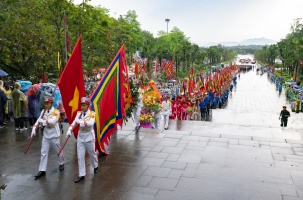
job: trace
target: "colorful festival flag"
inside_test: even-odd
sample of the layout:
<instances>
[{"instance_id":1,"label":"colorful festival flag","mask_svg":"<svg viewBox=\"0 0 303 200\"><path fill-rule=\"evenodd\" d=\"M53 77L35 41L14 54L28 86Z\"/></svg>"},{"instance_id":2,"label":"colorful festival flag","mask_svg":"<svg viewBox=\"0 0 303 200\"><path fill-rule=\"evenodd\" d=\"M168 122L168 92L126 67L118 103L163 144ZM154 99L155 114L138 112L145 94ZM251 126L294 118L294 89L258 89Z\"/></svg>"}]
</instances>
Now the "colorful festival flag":
<instances>
[{"instance_id":1,"label":"colorful festival flag","mask_svg":"<svg viewBox=\"0 0 303 200\"><path fill-rule=\"evenodd\" d=\"M47 80L46 75L44 71L42 74L42 81L40 82L45 83L47 82Z\"/></svg>"},{"instance_id":2,"label":"colorful festival flag","mask_svg":"<svg viewBox=\"0 0 303 200\"><path fill-rule=\"evenodd\" d=\"M141 71L140 67L136 61L135 63L135 71L136 79L140 79L140 71Z\"/></svg>"},{"instance_id":3,"label":"colorful festival flag","mask_svg":"<svg viewBox=\"0 0 303 200\"><path fill-rule=\"evenodd\" d=\"M173 63L174 62L170 61L165 68L167 78L172 78L173 76Z\"/></svg>"},{"instance_id":4,"label":"colorful festival flag","mask_svg":"<svg viewBox=\"0 0 303 200\"><path fill-rule=\"evenodd\" d=\"M124 107L125 103L125 93L130 92L126 90L124 85L127 79L128 75L124 45L123 45L103 76L99 84L96 88L91 96L92 106L92 110L96 112L96 116L95 131L97 135L97 144L96 148L102 153L106 152L105 145L108 145L110 138L117 129L117 125L120 125L122 128L123 118L125 115L125 111Z\"/></svg>"},{"instance_id":5,"label":"colorful festival flag","mask_svg":"<svg viewBox=\"0 0 303 200\"><path fill-rule=\"evenodd\" d=\"M86 96L84 84L82 65L82 58L81 41L82 35L80 35L71 55L59 79L58 84L62 98L62 100L68 121L71 125L77 113L77 111L81 110L81 105L80 101L81 97L85 97ZM73 131L75 138L77 138L79 126L77 126Z\"/></svg>"}]
</instances>

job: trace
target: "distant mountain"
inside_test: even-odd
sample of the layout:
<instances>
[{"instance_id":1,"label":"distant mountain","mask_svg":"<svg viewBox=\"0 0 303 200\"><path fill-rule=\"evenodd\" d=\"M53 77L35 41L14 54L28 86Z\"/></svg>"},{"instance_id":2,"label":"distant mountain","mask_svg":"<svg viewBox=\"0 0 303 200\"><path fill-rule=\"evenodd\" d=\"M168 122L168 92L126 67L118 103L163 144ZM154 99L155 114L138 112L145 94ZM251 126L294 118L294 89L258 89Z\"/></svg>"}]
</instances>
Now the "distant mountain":
<instances>
[{"instance_id":1,"label":"distant mountain","mask_svg":"<svg viewBox=\"0 0 303 200\"><path fill-rule=\"evenodd\" d=\"M231 41L216 43L213 42L205 44L206 47L212 46L220 44L224 46L231 46L248 45L269 45L276 44L277 42L277 41L269 39L262 37L260 38L256 38L243 40L239 42Z\"/></svg>"}]
</instances>

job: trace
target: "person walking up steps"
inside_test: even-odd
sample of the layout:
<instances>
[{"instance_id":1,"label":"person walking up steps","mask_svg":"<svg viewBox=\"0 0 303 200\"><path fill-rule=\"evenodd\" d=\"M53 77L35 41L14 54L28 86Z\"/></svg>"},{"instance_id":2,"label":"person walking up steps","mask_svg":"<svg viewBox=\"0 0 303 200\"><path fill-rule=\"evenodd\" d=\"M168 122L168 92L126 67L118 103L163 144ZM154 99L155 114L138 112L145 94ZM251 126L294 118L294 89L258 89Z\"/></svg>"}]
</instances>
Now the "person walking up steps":
<instances>
[{"instance_id":1,"label":"person walking up steps","mask_svg":"<svg viewBox=\"0 0 303 200\"><path fill-rule=\"evenodd\" d=\"M289 117L290 117L290 113L287 109L286 111L286 106L283 106L283 110L281 110L280 114L279 119L281 119L281 126L283 130L283 127L287 127L288 116Z\"/></svg>"}]
</instances>

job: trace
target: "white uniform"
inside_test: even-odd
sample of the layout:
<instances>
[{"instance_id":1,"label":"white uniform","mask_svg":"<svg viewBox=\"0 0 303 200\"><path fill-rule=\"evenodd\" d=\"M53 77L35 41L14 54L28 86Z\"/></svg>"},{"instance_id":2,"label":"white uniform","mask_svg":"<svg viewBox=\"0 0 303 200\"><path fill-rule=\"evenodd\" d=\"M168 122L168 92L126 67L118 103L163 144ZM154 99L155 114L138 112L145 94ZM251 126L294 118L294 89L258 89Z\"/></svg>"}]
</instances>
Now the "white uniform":
<instances>
[{"instance_id":1,"label":"white uniform","mask_svg":"<svg viewBox=\"0 0 303 200\"><path fill-rule=\"evenodd\" d=\"M48 155L50 147L51 146L54 148L56 153L59 152L60 148L60 131L59 127L58 122L60 115L60 111L52 107L50 110L45 110L47 111L42 110L41 114L34 126L33 128L33 132L38 127L40 122L44 127L41 152L41 158L39 167L39 171L46 171L48 159ZM64 163L64 158L63 151L62 151L59 156L59 165L63 165Z\"/></svg>"},{"instance_id":2,"label":"white uniform","mask_svg":"<svg viewBox=\"0 0 303 200\"><path fill-rule=\"evenodd\" d=\"M156 129L160 129L161 119L161 111L157 112L159 113L154 113L154 120L153 124L155 125L153 125Z\"/></svg>"},{"instance_id":3,"label":"white uniform","mask_svg":"<svg viewBox=\"0 0 303 200\"><path fill-rule=\"evenodd\" d=\"M77 114L69 130L70 131L73 129L71 128L77 124L81 125L80 126L80 129L78 134L77 143L77 153L79 169L79 176L84 176L86 175L85 162L85 151L87 150L89 154L92 166L94 168L98 167L98 160L97 155L95 151L95 133L93 127L95 123L95 112L88 110L85 113L80 111Z\"/></svg>"},{"instance_id":4,"label":"white uniform","mask_svg":"<svg viewBox=\"0 0 303 200\"><path fill-rule=\"evenodd\" d=\"M138 90L139 94L137 103L137 107L134 109L133 113L134 111L134 121L136 125L136 126L140 126L140 120L141 110L143 106L142 100L143 96L143 90L140 89Z\"/></svg>"},{"instance_id":5,"label":"white uniform","mask_svg":"<svg viewBox=\"0 0 303 200\"><path fill-rule=\"evenodd\" d=\"M162 114L164 118L164 127L167 128L168 128L169 116L169 114L170 116L172 111L171 106L171 102L168 100L164 101L162 103Z\"/></svg>"}]
</instances>

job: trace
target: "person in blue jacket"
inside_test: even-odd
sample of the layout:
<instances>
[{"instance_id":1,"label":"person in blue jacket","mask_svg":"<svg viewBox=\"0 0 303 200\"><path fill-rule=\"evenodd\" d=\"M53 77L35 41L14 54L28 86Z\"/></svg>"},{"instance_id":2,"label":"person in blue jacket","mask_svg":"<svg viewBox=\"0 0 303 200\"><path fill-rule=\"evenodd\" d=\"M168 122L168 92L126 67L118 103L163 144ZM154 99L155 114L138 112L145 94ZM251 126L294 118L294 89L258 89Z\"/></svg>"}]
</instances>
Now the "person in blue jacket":
<instances>
[{"instance_id":1,"label":"person in blue jacket","mask_svg":"<svg viewBox=\"0 0 303 200\"><path fill-rule=\"evenodd\" d=\"M211 97L207 94L209 93L205 93L206 97L205 96L204 101L206 104L206 113L209 117L210 109L212 100Z\"/></svg>"},{"instance_id":2,"label":"person in blue jacket","mask_svg":"<svg viewBox=\"0 0 303 200\"><path fill-rule=\"evenodd\" d=\"M212 109L216 109L218 105L219 101L219 98L217 93L215 93L215 95L212 106Z\"/></svg>"},{"instance_id":3,"label":"person in blue jacket","mask_svg":"<svg viewBox=\"0 0 303 200\"><path fill-rule=\"evenodd\" d=\"M230 87L230 92L232 92L233 88L233 84L231 84Z\"/></svg>"},{"instance_id":4,"label":"person in blue jacket","mask_svg":"<svg viewBox=\"0 0 303 200\"><path fill-rule=\"evenodd\" d=\"M206 106L207 106L204 100L202 99L201 99L199 104L201 115L201 122L204 118L205 120L206 114Z\"/></svg>"}]
</instances>

